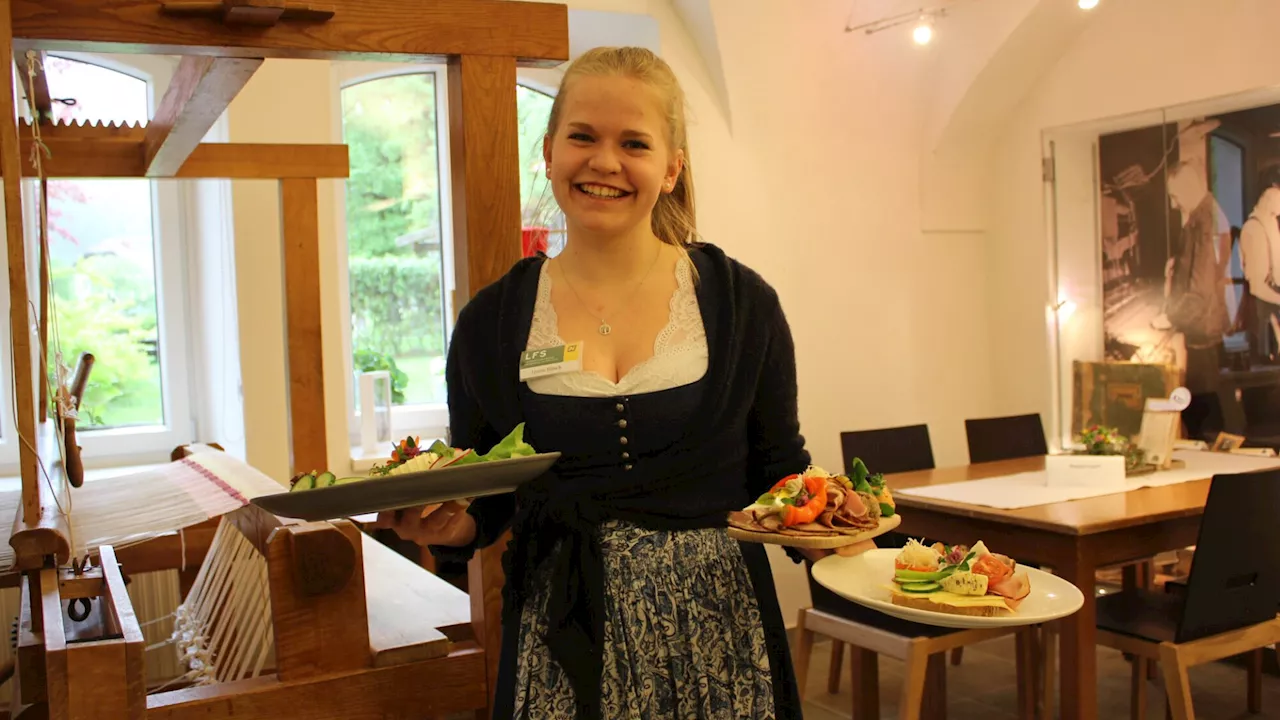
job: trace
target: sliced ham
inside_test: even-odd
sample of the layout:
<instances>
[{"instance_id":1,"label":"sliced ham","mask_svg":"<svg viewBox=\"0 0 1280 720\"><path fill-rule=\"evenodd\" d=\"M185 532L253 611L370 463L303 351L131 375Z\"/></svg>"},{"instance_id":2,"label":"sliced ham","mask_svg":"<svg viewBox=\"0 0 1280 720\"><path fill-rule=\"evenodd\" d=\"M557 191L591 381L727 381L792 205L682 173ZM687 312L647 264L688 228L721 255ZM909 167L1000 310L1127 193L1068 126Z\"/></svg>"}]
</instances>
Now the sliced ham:
<instances>
[{"instance_id":1,"label":"sliced ham","mask_svg":"<svg viewBox=\"0 0 1280 720\"><path fill-rule=\"evenodd\" d=\"M1020 601L1030 593L1030 581L1028 576L1024 571L1010 575L988 585L988 592L1002 596L1013 601Z\"/></svg>"},{"instance_id":2,"label":"sliced ham","mask_svg":"<svg viewBox=\"0 0 1280 720\"><path fill-rule=\"evenodd\" d=\"M865 532L866 528L837 526L833 527L820 526L816 522L779 529L778 534L800 537L812 537L816 536L829 537L834 534L845 535L855 535Z\"/></svg>"},{"instance_id":3,"label":"sliced ham","mask_svg":"<svg viewBox=\"0 0 1280 720\"><path fill-rule=\"evenodd\" d=\"M728 518L728 522L731 526L750 531L759 532L767 532L766 528L757 523L754 516L751 513L740 511L729 512Z\"/></svg>"},{"instance_id":4,"label":"sliced ham","mask_svg":"<svg viewBox=\"0 0 1280 720\"><path fill-rule=\"evenodd\" d=\"M826 482L827 504L827 508L833 508L840 507L843 503L848 490L837 481L832 478L828 478Z\"/></svg>"},{"instance_id":5,"label":"sliced ham","mask_svg":"<svg viewBox=\"0 0 1280 720\"><path fill-rule=\"evenodd\" d=\"M834 534L853 535L878 527L880 516L879 502L872 495L852 490L833 477L826 479L827 505L812 522L787 528L782 527L782 517L772 508L757 507L729 514L729 525L758 532L774 532L797 536L830 536Z\"/></svg>"},{"instance_id":6,"label":"sliced ham","mask_svg":"<svg viewBox=\"0 0 1280 720\"><path fill-rule=\"evenodd\" d=\"M842 514L853 517L865 517L868 513L868 509L866 504L857 492L848 492L843 501Z\"/></svg>"},{"instance_id":7,"label":"sliced ham","mask_svg":"<svg viewBox=\"0 0 1280 720\"><path fill-rule=\"evenodd\" d=\"M757 519L757 523L762 526L768 531L779 531L782 527L782 519L780 515L776 514L769 514Z\"/></svg>"}]
</instances>

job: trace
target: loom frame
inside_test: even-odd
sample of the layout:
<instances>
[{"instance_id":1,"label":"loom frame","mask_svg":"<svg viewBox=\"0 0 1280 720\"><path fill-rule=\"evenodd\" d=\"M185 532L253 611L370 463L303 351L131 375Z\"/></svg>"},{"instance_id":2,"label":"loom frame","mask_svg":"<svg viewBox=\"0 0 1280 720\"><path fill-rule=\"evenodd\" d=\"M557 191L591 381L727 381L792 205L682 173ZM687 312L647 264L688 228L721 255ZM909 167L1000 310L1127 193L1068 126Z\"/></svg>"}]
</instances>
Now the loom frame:
<instances>
[{"instance_id":1,"label":"loom frame","mask_svg":"<svg viewBox=\"0 0 1280 720\"><path fill-rule=\"evenodd\" d=\"M157 1L143 0L0 0L0 55L25 64L26 52L162 53L183 56L171 84L152 119L144 126L54 126L43 117L52 104L42 77L23 91L36 102L40 134L52 153L45 166L46 177L246 178L279 180L284 255L292 468L326 467L319 283L317 179L348 176L345 145L206 144L199 141L266 58L383 60L445 63L449 72L456 306L502 275L521 256L516 101L517 66L553 67L569 59L568 10L561 4L489 0L333 0L317 3L264 0ZM478 553L469 566L470 628L452 628L448 654L375 668L373 660L282 671L280 678L230 690L205 688L182 697L136 699L141 678L127 671L121 687L102 659L52 664L46 637L19 658L15 687L39 686L33 677L39 669L46 692L31 706L54 717L80 717L69 708L110 708L96 697L124 698L120 717L343 717L343 709L313 709L296 700L318 682L350 693L385 692L398 673L432 689L429 695L470 688L456 704L405 691L406 704L388 703L392 717L471 709L486 717L495 682L499 648L503 541ZM17 111L12 73L0 73L0 172L3 176L13 359L19 437L36 438L53 420L43 419L47 400L36 388L31 335L27 329L28 278L19 181L34 174L28 158L34 129ZM57 607L67 590L57 574L76 573L65 520L59 513L53 488L41 481L37 451L21 445L22 501L11 538L24 595L23 608ZM292 523L278 520L263 550L271 567L273 599L276 628L301 635L333 620L332 594L302 595L275 581L297 570L315 538L345 537L364 561L353 566L362 586L370 548L348 522ZM163 538L145 546L121 549L118 562L130 571L179 567L173 540ZM119 569L112 547L99 549L103 578L96 594L126 627L132 614L127 595L109 588ZM67 469L47 455L42 463L60 479Z\"/></svg>"}]
</instances>

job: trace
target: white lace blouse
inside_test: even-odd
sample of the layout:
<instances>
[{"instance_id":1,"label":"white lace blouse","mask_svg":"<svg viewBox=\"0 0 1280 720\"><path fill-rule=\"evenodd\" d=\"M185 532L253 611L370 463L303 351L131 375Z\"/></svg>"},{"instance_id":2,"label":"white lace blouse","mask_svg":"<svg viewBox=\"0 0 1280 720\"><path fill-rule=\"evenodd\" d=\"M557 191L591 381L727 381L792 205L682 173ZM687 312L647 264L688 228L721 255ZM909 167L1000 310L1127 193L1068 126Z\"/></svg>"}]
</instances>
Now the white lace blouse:
<instances>
[{"instance_id":1,"label":"white lace blouse","mask_svg":"<svg viewBox=\"0 0 1280 720\"><path fill-rule=\"evenodd\" d=\"M671 297L668 323L656 337L652 357L634 366L616 383L595 372L587 370L533 378L528 381L529 388L538 394L583 397L608 397L659 391L693 383L702 378L708 367L707 341L689 261L683 258L676 265L677 288ZM552 281L547 262L541 268L534 312L526 350L559 346L567 343L558 335L558 318L551 301ZM590 338L584 338L584 353L591 353Z\"/></svg>"}]
</instances>

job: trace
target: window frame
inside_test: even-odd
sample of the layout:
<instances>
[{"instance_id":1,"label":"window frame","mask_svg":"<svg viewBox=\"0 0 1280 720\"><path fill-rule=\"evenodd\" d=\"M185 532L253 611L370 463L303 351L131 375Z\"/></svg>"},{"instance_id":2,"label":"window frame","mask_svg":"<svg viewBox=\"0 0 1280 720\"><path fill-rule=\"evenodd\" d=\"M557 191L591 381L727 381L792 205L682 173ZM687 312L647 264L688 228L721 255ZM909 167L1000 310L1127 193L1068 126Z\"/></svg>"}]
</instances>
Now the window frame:
<instances>
[{"instance_id":1,"label":"window frame","mask_svg":"<svg viewBox=\"0 0 1280 720\"><path fill-rule=\"evenodd\" d=\"M7 378L14 378L11 353L10 318L10 304L8 292L8 264L7 253L0 253L0 285L5 291L0 296L0 341L3 345L4 351L0 353L0 378L6 378L0 385L0 468L18 467L18 450L16 418L14 410L15 400L12 396L14 384Z\"/></svg>"},{"instance_id":2,"label":"window frame","mask_svg":"<svg viewBox=\"0 0 1280 720\"><path fill-rule=\"evenodd\" d=\"M150 186L154 268L156 281L157 342L164 423L156 425L103 429L78 429L77 440L82 449L86 469L124 465L166 462L173 448L193 441L195 430L192 412L190 372L192 356L186 324L190 306L185 283L185 195L178 181L152 181ZM98 66L145 82L147 90L148 118L154 114L159 98L157 91L167 87L176 65L172 59L147 56L105 56L89 53L56 51L49 55ZM23 183L31 190L23 193L25 234L28 239L28 275L37 278L35 246L29 241L39 234L39 203L35 180ZM0 390L0 397L6 400L0 422L4 422L0 450L0 473L17 471L16 433L10 435L14 420L8 387ZM9 353L1 353L0 368L11 378ZM7 311L1 325L7 341L8 318Z\"/></svg>"},{"instance_id":3,"label":"window frame","mask_svg":"<svg viewBox=\"0 0 1280 720\"><path fill-rule=\"evenodd\" d=\"M446 353L454 327L457 309L454 296L456 289L452 205L448 70L447 65L357 62L336 62L332 64L333 73L334 143L345 143L342 124L342 91L363 83L403 75L430 74L434 76L436 110L442 246L444 325ZM344 373L344 396L347 410L348 438L354 471L361 472L387 457L381 450L375 457L364 457L360 445L360 413L355 401L350 289L349 284L349 257L346 210L346 187L344 183L339 187L335 210L335 231L338 253L337 263ZM448 434L448 408L446 402L392 406L392 437L410 433L427 438L445 438ZM517 68L517 84L554 98L563 72L553 69Z\"/></svg>"}]
</instances>

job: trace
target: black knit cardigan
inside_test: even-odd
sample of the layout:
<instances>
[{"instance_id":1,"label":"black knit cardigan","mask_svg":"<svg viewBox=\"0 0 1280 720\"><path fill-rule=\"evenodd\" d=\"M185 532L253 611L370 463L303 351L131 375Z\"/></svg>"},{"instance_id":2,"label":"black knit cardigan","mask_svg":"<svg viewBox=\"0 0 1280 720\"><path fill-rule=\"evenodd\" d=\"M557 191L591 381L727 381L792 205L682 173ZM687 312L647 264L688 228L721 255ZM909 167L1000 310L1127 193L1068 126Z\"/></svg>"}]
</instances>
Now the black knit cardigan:
<instances>
[{"instance_id":1,"label":"black knit cardigan","mask_svg":"<svg viewBox=\"0 0 1280 720\"><path fill-rule=\"evenodd\" d=\"M477 523L476 543L467 548L431 548L438 557L462 561L512 528L512 542L505 556L504 628L513 629L532 586L534 570L552 557L549 651L571 679L581 718L598 718L603 628L603 565L594 527L606 518L624 520L652 529L686 529L724 526L727 512L741 508L787 474L803 471L810 461L799 426L794 345L777 293L756 273L711 244L691 246L689 254L698 272L697 296L707 337L709 361L702 401L682 443L668 453L636 465L635 471L607 477L576 477L560 468L573 460L563 457L552 471L524 485L517 493L477 499L469 508ZM529 335L543 255L519 261L503 278L479 292L460 312L449 348L446 373L452 446L488 450L522 421L518 364ZM792 678L789 667L775 669L775 687ZM500 692L494 717L504 716L504 693ZM761 598L763 606L776 609L776 597Z\"/></svg>"}]
</instances>

